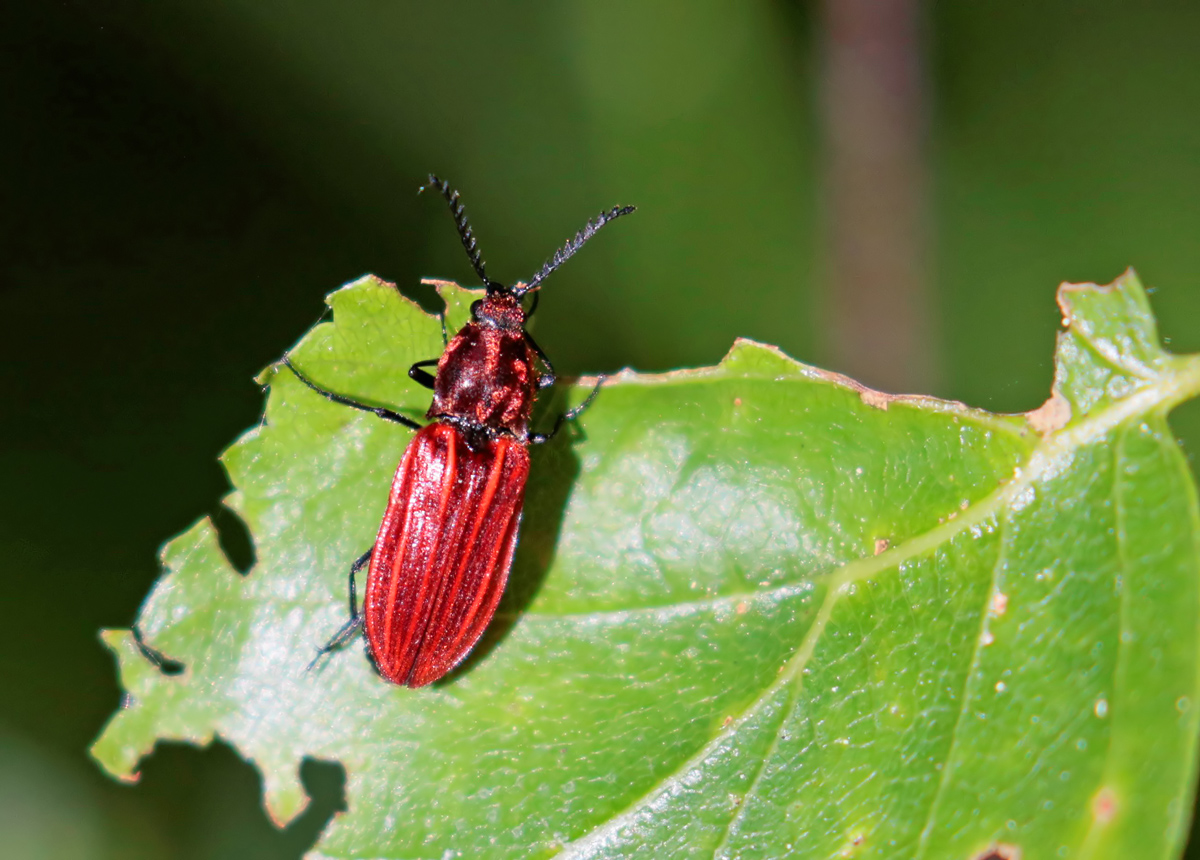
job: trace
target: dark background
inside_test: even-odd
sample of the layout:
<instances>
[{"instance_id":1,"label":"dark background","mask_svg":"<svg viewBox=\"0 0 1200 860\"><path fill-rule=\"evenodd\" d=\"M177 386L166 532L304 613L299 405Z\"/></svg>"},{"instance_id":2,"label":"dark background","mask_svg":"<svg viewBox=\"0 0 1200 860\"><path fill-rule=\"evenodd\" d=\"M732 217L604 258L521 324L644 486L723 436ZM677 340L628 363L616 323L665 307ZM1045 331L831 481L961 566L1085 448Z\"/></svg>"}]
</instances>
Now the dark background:
<instances>
[{"instance_id":1,"label":"dark background","mask_svg":"<svg viewBox=\"0 0 1200 860\"><path fill-rule=\"evenodd\" d=\"M4 331L0 339L0 558L4 559L0 703L0 829L8 857L298 857L340 802L341 772L331 765L305 769L314 807L283 834L261 812L257 774L228 748L164 747L145 763L141 785L122 787L100 773L85 751L119 700L112 660L95 637L100 626L128 626L157 572L156 547L218 506L228 486L215 456L261 415L262 396L251 379L320 317L325 292L371 271L427 302L421 275L467 279L470 272L441 200L413 194L431 169L462 188L493 276L508 281L529 276L552 250L602 207L636 202L638 214L607 230L547 286L537 338L566 373L714 364L739 334L778 344L801 360L884 378L874 344L826 324L844 289L832 252L821 58L827 24L819 4L665 2L446 4L248 0L151 4L8 3L0 30L0 285ZM1132 264L1152 287L1163 332L1176 351L1200 350L1200 5L996 1L915 6L920 18L919 198L927 219L916 296L926 369L909 377L933 393L1002 412L1035 408L1049 392L1059 281L1110 281ZM1190 454L1200 442L1200 409L1183 407L1174 422Z\"/></svg>"}]
</instances>

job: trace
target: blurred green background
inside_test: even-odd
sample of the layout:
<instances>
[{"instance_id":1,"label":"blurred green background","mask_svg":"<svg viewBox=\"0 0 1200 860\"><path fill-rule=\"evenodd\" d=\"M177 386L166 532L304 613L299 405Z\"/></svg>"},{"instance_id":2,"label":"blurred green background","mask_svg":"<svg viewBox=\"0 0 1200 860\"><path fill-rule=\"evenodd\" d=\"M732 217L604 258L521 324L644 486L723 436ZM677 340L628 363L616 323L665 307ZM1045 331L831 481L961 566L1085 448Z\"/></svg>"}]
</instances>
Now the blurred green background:
<instances>
[{"instance_id":1,"label":"blurred green background","mask_svg":"<svg viewBox=\"0 0 1200 860\"><path fill-rule=\"evenodd\" d=\"M10 3L0 35L1 287L3 294L0 551L5 570L0 678L0 830L12 858L296 858L338 807L343 776L337 765L313 763L304 773L315 803L287 832L275 832L260 809L257 775L228 748L162 747L133 788L106 779L84 753L119 699L112 661L95 638L99 626L128 626L157 572L156 547L207 512L237 534L218 502L228 487L215 455L261 416L262 396L251 379L321 315L323 294L366 271L380 274L428 304L420 276L468 279L470 271L441 200L413 194L431 169L462 189L494 278L525 278L593 213L621 202L640 206L549 282L536 334L561 371L656 370L717 362L737 335L775 343L799 359L847 371L839 355L871 355L871 343L831 343L825 319L839 286L828 274L822 171L820 7L799 2L414 3L241 0L155 3ZM1063 280L1108 282L1132 264L1152 287L1163 332L1177 351L1200 350L1200 7L1189 3L990 1L923 6L927 341L933 393L1004 412L1030 409L1045 399L1051 379L1056 285ZM1200 445L1200 410L1190 405L1174 421L1190 453Z\"/></svg>"}]
</instances>

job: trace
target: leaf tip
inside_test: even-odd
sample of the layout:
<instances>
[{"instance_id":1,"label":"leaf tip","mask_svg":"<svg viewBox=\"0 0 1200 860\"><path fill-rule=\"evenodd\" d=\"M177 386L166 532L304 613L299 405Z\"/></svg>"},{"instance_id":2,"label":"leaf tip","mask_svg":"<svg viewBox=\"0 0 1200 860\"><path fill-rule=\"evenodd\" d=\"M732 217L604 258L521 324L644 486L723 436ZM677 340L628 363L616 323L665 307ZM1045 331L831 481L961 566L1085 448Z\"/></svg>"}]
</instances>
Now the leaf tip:
<instances>
[{"instance_id":1,"label":"leaf tip","mask_svg":"<svg viewBox=\"0 0 1200 860\"><path fill-rule=\"evenodd\" d=\"M396 284L381 278L371 273L367 273L351 281L347 282L340 287L328 293L325 298L325 303L332 308L340 294L364 290L382 289L400 295Z\"/></svg>"},{"instance_id":2,"label":"leaf tip","mask_svg":"<svg viewBox=\"0 0 1200 860\"><path fill-rule=\"evenodd\" d=\"M119 713L109 723L88 751L91 758L112 778L126 785L134 785L140 782L141 772L136 766L145 753L131 745L121 743L115 738Z\"/></svg>"},{"instance_id":3,"label":"leaf tip","mask_svg":"<svg viewBox=\"0 0 1200 860\"><path fill-rule=\"evenodd\" d=\"M698 375L721 371L759 375L766 374L776 379L787 377L801 377L813 369L788 355L779 347L748 338L738 337L715 368L700 368L683 372Z\"/></svg>"},{"instance_id":4,"label":"leaf tip","mask_svg":"<svg viewBox=\"0 0 1200 860\"><path fill-rule=\"evenodd\" d=\"M139 762L149 750L137 730L135 714L139 706L138 699L128 692L122 696L121 708L111 717L89 749L89 754L105 772L117 780L129 784L137 783L140 779L140 771L136 768ZM131 631L123 628L106 628L99 632L100 641L116 656L119 670L124 670L127 661L132 660L136 645Z\"/></svg>"},{"instance_id":5,"label":"leaf tip","mask_svg":"<svg viewBox=\"0 0 1200 860\"><path fill-rule=\"evenodd\" d=\"M122 644L128 639L131 639L131 634L129 628L103 628L98 631L98 637L105 646L116 655L120 656Z\"/></svg>"},{"instance_id":6,"label":"leaf tip","mask_svg":"<svg viewBox=\"0 0 1200 860\"><path fill-rule=\"evenodd\" d=\"M1127 267L1125 271L1109 284L1101 285L1094 282L1084 282L1074 283L1065 281L1059 284L1056 296L1056 301L1063 317L1063 328L1069 328L1074 318L1075 310L1072 305L1072 299L1076 294L1095 293L1106 295L1121 292L1130 293L1144 297L1145 291L1136 272L1133 267Z\"/></svg>"},{"instance_id":7,"label":"leaf tip","mask_svg":"<svg viewBox=\"0 0 1200 860\"><path fill-rule=\"evenodd\" d=\"M264 806L269 818L277 828L282 829L304 812L310 803L310 799L301 782L298 763L273 766L258 764L264 782Z\"/></svg>"},{"instance_id":8,"label":"leaf tip","mask_svg":"<svg viewBox=\"0 0 1200 860\"><path fill-rule=\"evenodd\" d=\"M797 363L793 358L785 353L780 347L745 337L738 336L734 341L726 355L722 358L722 363L737 357L742 351L763 351L790 363Z\"/></svg>"},{"instance_id":9,"label":"leaf tip","mask_svg":"<svg viewBox=\"0 0 1200 860\"><path fill-rule=\"evenodd\" d=\"M262 369L253 377L254 381L260 388L264 389L268 388L283 365L282 357L280 360L272 362Z\"/></svg>"}]
</instances>

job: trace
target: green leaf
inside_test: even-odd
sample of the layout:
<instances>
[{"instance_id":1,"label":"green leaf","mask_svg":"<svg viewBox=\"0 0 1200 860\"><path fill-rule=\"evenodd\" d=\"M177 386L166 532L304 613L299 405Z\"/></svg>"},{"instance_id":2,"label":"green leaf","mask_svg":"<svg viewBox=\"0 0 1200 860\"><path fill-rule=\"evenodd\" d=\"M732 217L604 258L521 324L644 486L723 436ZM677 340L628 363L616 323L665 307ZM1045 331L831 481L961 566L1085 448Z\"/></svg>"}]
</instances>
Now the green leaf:
<instances>
[{"instance_id":1,"label":"green leaf","mask_svg":"<svg viewBox=\"0 0 1200 860\"><path fill-rule=\"evenodd\" d=\"M251 529L258 562L244 578L222 556L212 524L205 519L163 549L164 574L138 617L145 642L186 666L168 676L140 654L129 631L105 631L130 697L92 750L110 773L128 779L158 740L228 741L262 771L267 809L282 825L307 803L297 772L305 756L344 764L348 811L334 819L310 856L338 858L545 857L967 857L1008 845L1025 857L1176 857L1191 807L1200 698L1197 629L1200 522L1192 477L1164 418L1170 408L1200 391L1200 359L1163 353L1143 289L1131 272L1109 287L1064 286L1055 396L1030 415L999 416L931 398L886 396L744 340L715 368L612 378L574 432L536 450L512 584L487 637L464 666L438 685L413 692L381 681L356 645L306 673L314 652L344 621L347 566L371 544L409 430L321 399L276 364L261 377L270 387L265 420L222 456L236 490L227 501ZM419 417L429 398L405 376L411 362L441 353L441 326L387 284L368 277L330 295L334 321L318 325L291 353L295 364L328 388ZM460 321L472 294L439 285Z\"/></svg>"}]
</instances>

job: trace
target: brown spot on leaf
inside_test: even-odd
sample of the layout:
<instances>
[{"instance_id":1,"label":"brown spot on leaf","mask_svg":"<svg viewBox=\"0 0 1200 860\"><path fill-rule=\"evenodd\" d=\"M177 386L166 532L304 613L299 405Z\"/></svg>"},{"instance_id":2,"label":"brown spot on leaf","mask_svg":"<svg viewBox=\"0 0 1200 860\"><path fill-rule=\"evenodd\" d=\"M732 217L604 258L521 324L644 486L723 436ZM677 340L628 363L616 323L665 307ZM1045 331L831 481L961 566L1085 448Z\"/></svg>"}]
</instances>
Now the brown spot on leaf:
<instances>
[{"instance_id":1,"label":"brown spot on leaf","mask_svg":"<svg viewBox=\"0 0 1200 860\"><path fill-rule=\"evenodd\" d=\"M858 849L865 843L865 836L860 833L856 833L850 839L848 843L841 850L837 855L842 858L852 858L858 853Z\"/></svg>"},{"instance_id":2,"label":"brown spot on leaf","mask_svg":"<svg viewBox=\"0 0 1200 860\"><path fill-rule=\"evenodd\" d=\"M1013 845L997 843L990 846L982 852L976 854L972 856L972 860L1020 860L1021 856L1021 852L1019 848Z\"/></svg>"},{"instance_id":3,"label":"brown spot on leaf","mask_svg":"<svg viewBox=\"0 0 1200 860\"><path fill-rule=\"evenodd\" d=\"M1008 601L1007 595L999 591L993 593L990 609L993 615L1000 616L1004 615L1007 609Z\"/></svg>"},{"instance_id":4,"label":"brown spot on leaf","mask_svg":"<svg viewBox=\"0 0 1200 860\"><path fill-rule=\"evenodd\" d=\"M859 390L860 399L866 404L886 411L892 398L891 396L885 393L864 387Z\"/></svg>"},{"instance_id":5,"label":"brown spot on leaf","mask_svg":"<svg viewBox=\"0 0 1200 860\"><path fill-rule=\"evenodd\" d=\"M890 541L885 538L877 538L874 543L874 554L877 555L881 554L887 550L890 545Z\"/></svg>"},{"instance_id":6,"label":"brown spot on leaf","mask_svg":"<svg viewBox=\"0 0 1200 860\"><path fill-rule=\"evenodd\" d=\"M1044 435L1054 432L1065 426L1071 419L1071 405L1056 389L1047 401L1040 407L1025 414L1026 418L1037 432Z\"/></svg>"},{"instance_id":7,"label":"brown spot on leaf","mask_svg":"<svg viewBox=\"0 0 1200 860\"><path fill-rule=\"evenodd\" d=\"M1118 809L1118 804L1115 792L1110 787L1104 787L1093 797L1092 809L1095 820L1101 824L1107 824L1116 816Z\"/></svg>"}]
</instances>

